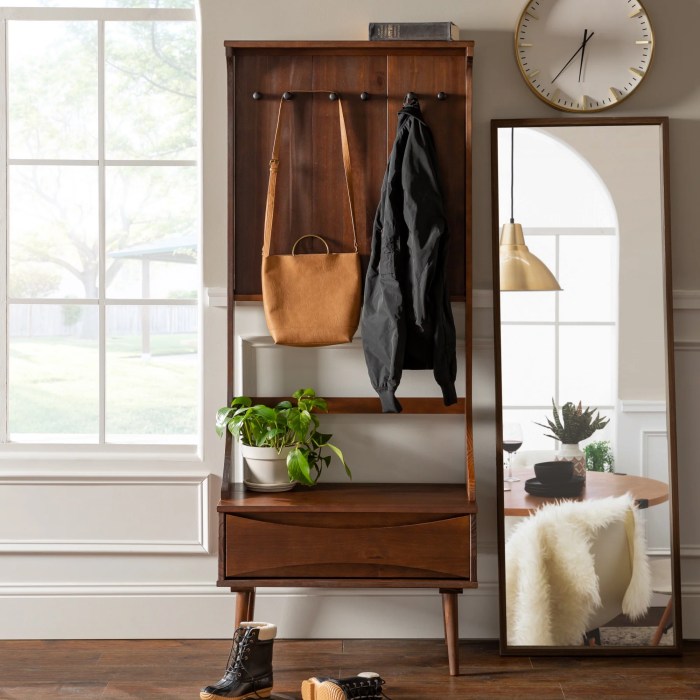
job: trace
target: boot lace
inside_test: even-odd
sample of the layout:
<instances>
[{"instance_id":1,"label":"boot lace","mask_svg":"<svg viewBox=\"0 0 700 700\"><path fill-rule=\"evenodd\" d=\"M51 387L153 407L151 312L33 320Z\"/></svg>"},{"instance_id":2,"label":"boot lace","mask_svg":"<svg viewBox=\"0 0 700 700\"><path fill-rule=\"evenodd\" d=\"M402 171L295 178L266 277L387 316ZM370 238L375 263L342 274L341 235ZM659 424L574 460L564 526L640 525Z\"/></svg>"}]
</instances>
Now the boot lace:
<instances>
[{"instance_id":1,"label":"boot lace","mask_svg":"<svg viewBox=\"0 0 700 700\"><path fill-rule=\"evenodd\" d=\"M226 674L253 683L253 692L256 698L261 698L255 687L255 677L250 673L245 664L249 657L251 646L251 641L254 636L254 627L238 627L234 633L232 645L227 664L227 669Z\"/></svg>"},{"instance_id":2,"label":"boot lace","mask_svg":"<svg viewBox=\"0 0 700 700\"><path fill-rule=\"evenodd\" d=\"M383 691L382 686L386 683L381 677L371 678L358 677L350 680L344 681L342 687L348 700L356 699L359 700L372 700L382 698L388 700L392 700Z\"/></svg>"}]
</instances>

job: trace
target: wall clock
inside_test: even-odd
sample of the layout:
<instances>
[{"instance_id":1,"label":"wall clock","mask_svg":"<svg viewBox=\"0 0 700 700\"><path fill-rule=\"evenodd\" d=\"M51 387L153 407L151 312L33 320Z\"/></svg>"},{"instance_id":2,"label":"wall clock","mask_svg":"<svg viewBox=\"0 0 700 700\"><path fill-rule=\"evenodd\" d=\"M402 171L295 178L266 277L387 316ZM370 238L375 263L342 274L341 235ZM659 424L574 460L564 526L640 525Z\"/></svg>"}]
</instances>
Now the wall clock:
<instances>
[{"instance_id":1,"label":"wall clock","mask_svg":"<svg viewBox=\"0 0 700 700\"><path fill-rule=\"evenodd\" d=\"M644 80L652 61L654 42L650 20L639 0L529 0L521 13L515 32L515 55L522 76L529 87L540 99L556 109L571 112L596 112L615 106L632 94Z\"/></svg>"}]
</instances>

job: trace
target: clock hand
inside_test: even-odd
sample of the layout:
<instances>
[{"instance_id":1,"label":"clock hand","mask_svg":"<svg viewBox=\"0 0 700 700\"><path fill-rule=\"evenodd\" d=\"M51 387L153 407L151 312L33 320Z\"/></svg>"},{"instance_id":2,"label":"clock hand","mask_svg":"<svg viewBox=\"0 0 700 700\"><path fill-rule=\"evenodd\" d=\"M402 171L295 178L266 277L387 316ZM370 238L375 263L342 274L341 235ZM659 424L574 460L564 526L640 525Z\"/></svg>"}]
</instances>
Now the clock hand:
<instances>
[{"instance_id":1,"label":"clock hand","mask_svg":"<svg viewBox=\"0 0 700 700\"><path fill-rule=\"evenodd\" d=\"M560 71L551 82L553 83L569 65L583 48L584 48L587 42L591 39L595 32L591 32L591 33L571 57Z\"/></svg>"},{"instance_id":2,"label":"clock hand","mask_svg":"<svg viewBox=\"0 0 700 700\"><path fill-rule=\"evenodd\" d=\"M586 43L587 43L587 29L585 29L584 32L582 47L578 82L581 82L581 77L584 59Z\"/></svg>"}]
</instances>

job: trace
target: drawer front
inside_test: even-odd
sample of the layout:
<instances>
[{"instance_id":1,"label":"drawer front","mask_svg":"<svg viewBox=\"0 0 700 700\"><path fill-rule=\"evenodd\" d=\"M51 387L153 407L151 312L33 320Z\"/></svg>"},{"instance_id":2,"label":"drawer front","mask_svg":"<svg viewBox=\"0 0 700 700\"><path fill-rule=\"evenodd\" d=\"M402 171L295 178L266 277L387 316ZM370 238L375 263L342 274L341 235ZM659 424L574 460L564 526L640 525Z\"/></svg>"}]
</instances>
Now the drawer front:
<instances>
[{"instance_id":1,"label":"drawer front","mask_svg":"<svg viewBox=\"0 0 700 700\"><path fill-rule=\"evenodd\" d=\"M225 515L225 578L398 578L409 579L444 578L470 579L470 515L430 516L399 514L270 514L258 516Z\"/></svg>"}]
</instances>

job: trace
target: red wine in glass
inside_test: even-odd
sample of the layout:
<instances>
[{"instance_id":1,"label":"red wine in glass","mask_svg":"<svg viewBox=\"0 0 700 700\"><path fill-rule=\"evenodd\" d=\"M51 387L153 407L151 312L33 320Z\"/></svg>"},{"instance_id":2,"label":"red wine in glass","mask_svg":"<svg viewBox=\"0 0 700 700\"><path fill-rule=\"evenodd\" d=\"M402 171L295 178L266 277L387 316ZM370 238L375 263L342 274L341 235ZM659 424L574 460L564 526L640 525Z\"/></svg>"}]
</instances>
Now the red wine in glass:
<instances>
[{"instance_id":1,"label":"red wine in glass","mask_svg":"<svg viewBox=\"0 0 700 700\"><path fill-rule=\"evenodd\" d=\"M503 450L508 453L507 460L507 474L504 478L504 482L516 482L521 480L517 477L514 477L512 471L512 460L513 454L523 445L523 433L520 425L513 423L504 423L503 428Z\"/></svg>"}]
</instances>

